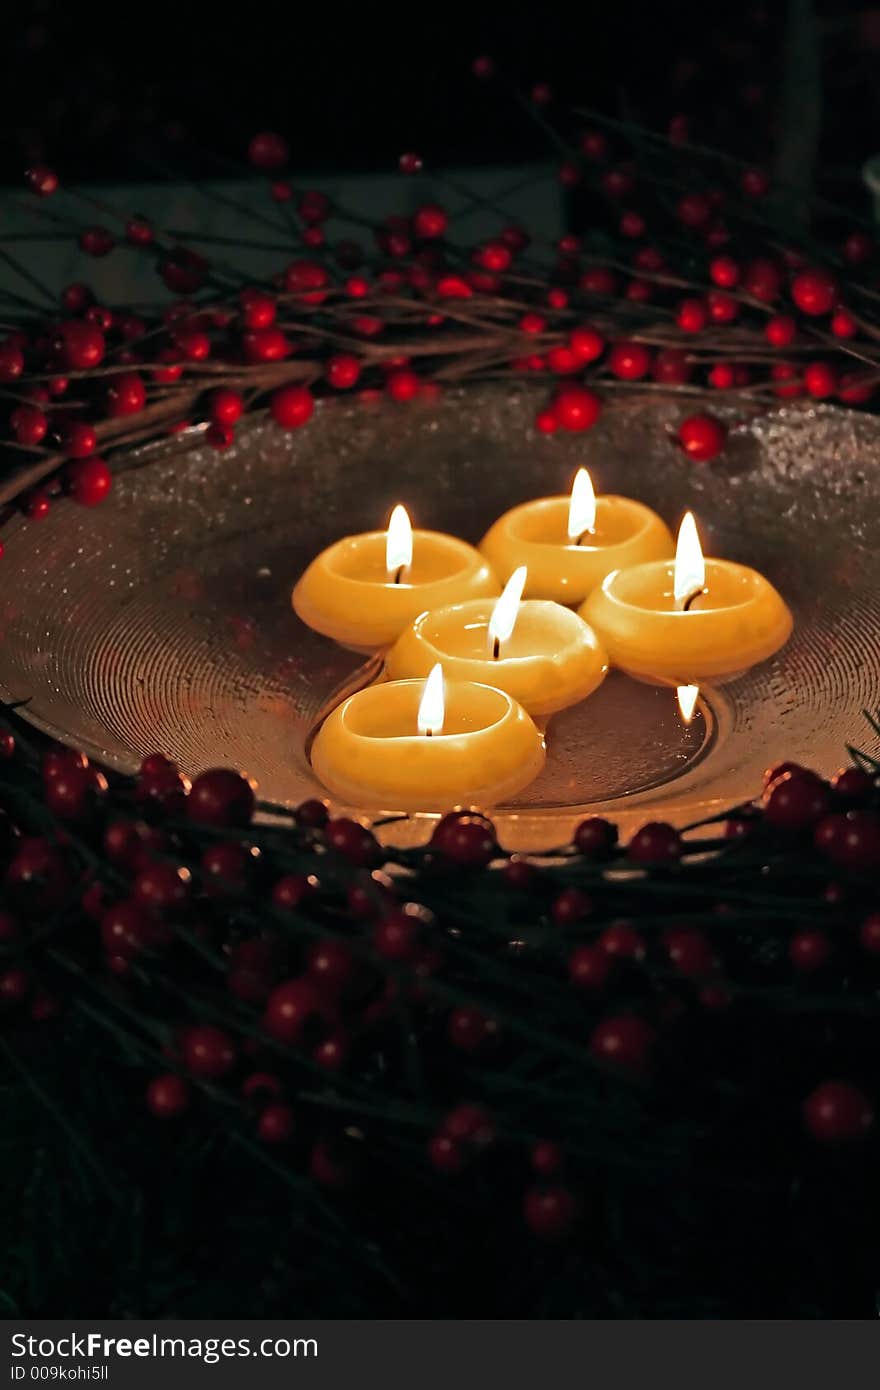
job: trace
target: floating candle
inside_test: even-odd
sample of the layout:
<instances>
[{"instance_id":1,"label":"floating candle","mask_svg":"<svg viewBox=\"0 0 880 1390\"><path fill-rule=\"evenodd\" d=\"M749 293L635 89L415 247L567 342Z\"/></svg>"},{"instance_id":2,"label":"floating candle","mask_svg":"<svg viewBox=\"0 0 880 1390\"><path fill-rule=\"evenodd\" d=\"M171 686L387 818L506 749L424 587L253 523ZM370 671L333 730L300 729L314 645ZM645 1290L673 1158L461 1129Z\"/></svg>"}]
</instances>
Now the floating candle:
<instances>
[{"instance_id":1,"label":"floating candle","mask_svg":"<svg viewBox=\"0 0 880 1390\"><path fill-rule=\"evenodd\" d=\"M479 599L422 613L402 634L386 656L386 669L391 678L423 677L441 660L449 677L485 683L506 691L532 715L547 715L587 697L602 681L608 669L605 654L590 627L573 611L549 600L519 601L527 579L525 566L515 570L497 603Z\"/></svg>"},{"instance_id":2,"label":"floating candle","mask_svg":"<svg viewBox=\"0 0 880 1390\"><path fill-rule=\"evenodd\" d=\"M664 561L641 564L610 574L579 610L603 642L612 664L640 679L678 685L728 680L770 656L786 642L792 630L792 617L781 597L769 582L754 570L727 560L704 559L692 513L687 513L681 525L674 564Z\"/></svg>"},{"instance_id":3,"label":"floating candle","mask_svg":"<svg viewBox=\"0 0 880 1390\"><path fill-rule=\"evenodd\" d=\"M426 530L413 531L404 507L395 507L387 530L346 537L327 548L312 561L293 589L292 604L299 617L310 627L356 650L369 650L389 645L412 620L426 609L478 597L492 597L499 593L500 585L488 562L471 546L450 535Z\"/></svg>"},{"instance_id":4,"label":"floating candle","mask_svg":"<svg viewBox=\"0 0 880 1390\"><path fill-rule=\"evenodd\" d=\"M460 801L489 807L517 794L539 774L545 759L544 739L523 708L504 691L468 681L445 681L439 663L426 680L403 680L374 685L346 699L328 716L314 740L311 755L313 770L329 791L347 805L405 811L443 810Z\"/></svg>"},{"instance_id":5,"label":"floating candle","mask_svg":"<svg viewBox=\"0 0 880 1390\"><path fill-rule=\"evenodd\" d=\"M611 571L642 562L664 558L673 554L673 539L664 522L651 509L632 499L613 495L596 496L587 470L578 469L570 496L545 497L516 506L497 520L483 538L479 548L504 583L519 565L528 566L527 598L542 598L573 606L583 601Z\"/></svg>"}]
</instances>

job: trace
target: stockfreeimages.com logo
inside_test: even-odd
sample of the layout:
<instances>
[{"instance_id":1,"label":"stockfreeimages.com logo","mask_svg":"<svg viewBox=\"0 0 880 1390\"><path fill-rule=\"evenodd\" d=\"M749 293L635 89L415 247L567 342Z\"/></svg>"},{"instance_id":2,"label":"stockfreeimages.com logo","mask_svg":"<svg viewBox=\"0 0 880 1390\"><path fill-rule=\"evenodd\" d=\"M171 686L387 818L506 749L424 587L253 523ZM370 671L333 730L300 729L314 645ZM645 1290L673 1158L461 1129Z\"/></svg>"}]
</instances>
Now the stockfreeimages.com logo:
<instances>
[{"instance_id":1,"label":"stockfreeimages.com logo","mask_svg":"<svg viewBox=\"0 0 880 1390\"><path fill-rule=\"evenodd\" d=\"M42 1377L38 1367L19 1364L24 1357L33 1362L76 1359L86 1361L136 1358L149 1359L175 1358L200 1360L208 1364L215 1364L222 1360L246 1357L284 1358L295 1357L318 1357L318 1344L315 1338L233 1338L165 1337L155 1333L145 1337L107 1337L99 1333L92 1332L83 1334L73 1333L56 1338L35 1336L21 1333L12 1334L13 1379ZM98 1378L98 1367L81 1367L82 1378Z\"/></svg>"}]
</instances>

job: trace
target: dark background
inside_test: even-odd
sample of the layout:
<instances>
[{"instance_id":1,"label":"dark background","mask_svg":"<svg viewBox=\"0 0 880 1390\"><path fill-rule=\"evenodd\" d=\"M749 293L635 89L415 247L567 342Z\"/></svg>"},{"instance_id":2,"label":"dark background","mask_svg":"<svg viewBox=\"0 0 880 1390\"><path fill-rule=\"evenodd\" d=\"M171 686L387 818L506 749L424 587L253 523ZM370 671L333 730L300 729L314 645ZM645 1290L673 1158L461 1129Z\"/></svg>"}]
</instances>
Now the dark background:
<instances>
[{"instance_id":1,"label":"dark background","mask_svg":"<svg viewBox=\"0 0 880 1390\"><path fill-rule=\"evenodd\" d=\"M450 7L426 1L403 8L386 4L230 5L194 3L87 6L38 0L6 9L3 20L4 75L0 88L0 180L15 184L28 163L49 162L66 180L155 178L168 163L208 173L242 157L249 137L257 129L279 129L290 139L296 171L389 169L402 150L417 149L433 165L519 159L546 152L544 138L509 98L508 82L528 92L537 80L552 83L559 111L575 101L665 129L673 115L687 114L693 138L757 159L771 160L784 70L786 16L811 10L802 0L774 0L767 4L679 3L580 0L577 4ZM880 6L827 0L816 5L822 37L824 104L822 158L838 168L854 170L875 150L880 128ZM504 76L502 94L472 79L469 63L480 52L494 55Z\"/></svg>"}]
</instances>

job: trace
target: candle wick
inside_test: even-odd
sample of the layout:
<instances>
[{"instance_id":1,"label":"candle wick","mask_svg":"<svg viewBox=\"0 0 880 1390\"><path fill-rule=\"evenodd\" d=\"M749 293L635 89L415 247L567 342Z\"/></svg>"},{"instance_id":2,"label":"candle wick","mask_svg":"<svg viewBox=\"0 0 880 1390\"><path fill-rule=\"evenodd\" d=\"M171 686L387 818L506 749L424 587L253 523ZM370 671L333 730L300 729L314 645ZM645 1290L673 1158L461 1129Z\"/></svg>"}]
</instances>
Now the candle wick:
<instances>
[{"instance_id":1,"label":"candle wick","mask_svg":"<svg viewBox=\"0 0 880 1390\"><path fill-rule=\"evenodd\" d=\"M682 609L683 612L688 612L695 600L706 592L705 588L701 587L696 589L688 596L683 604Z\"/></svg>"},{"instance_id":2,"label":"candle wick","mask_svg":"<svg viewBox=\"0 0 880 1390\"><path fill-rule=\"evenodd\" d=\"M395 574L394 581L392 581L396 584L400 584L403 572L405 566L401 565L397 570Z\"/></svg>"},{"instance_id":3,"label":"candle wick","mask_svg":"<svg viewBox=\"0 0 880 1390\"><path fill-rule=\"evenodd\" d=\"M425 732L425 736L429 738L433 737L433 729L429 728Z\"/></svg>"},{"instance_id":4,"label":"candle wick","mask_svg":"<svg viewBox=\"0 0 880 1390\"><path fill-rule=\"evenodd\" d=\"M499 659L500 653L500 638L495 637L493 647L493 659Z\"/></svg>"}]
</instances>

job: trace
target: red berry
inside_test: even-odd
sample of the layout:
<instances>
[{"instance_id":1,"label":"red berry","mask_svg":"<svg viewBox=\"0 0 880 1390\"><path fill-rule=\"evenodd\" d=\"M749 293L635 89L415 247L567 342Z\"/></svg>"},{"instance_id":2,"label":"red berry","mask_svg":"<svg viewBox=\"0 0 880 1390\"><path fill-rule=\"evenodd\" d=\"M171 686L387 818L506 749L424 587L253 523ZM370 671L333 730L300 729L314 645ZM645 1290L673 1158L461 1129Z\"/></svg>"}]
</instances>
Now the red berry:
<instances>
[{"instance_id":1,"label":"red berry","mask_svg":"<svg viewBox=\"0 0 880 1390\"><path fill-rule=\"evenodd\" d=\"M866 811L850 811L843 817L827 845L823 847L833 863L842 868L858 873L870 873L880 861L880 815Z\"/></svg>"},{"instance_id":2,"label":"red berry","mask_svg":"<svg viewBox=\"0 0 880 1390\"><path fill-rule=\"evenodd\" d=\"M155 925L142 907L132 899L117 902L107 909L101 920L101 939L108 955L126 960L152 948L157 944Z\"/></svg>"},{"instance_id":3,"label":"red berry","mask_svg":"<svg viewBox=\"0 0 880 1390\"><path fill-rule=\"evenodd\" d=\"M607 1017L598 1024L590 1038L590 1052L596 1060L607 1064L632 1077L643 1077L649 1072L656 1038L655 1031L646 1020L636 1015L622 1014Z\"/></svg>"},{"instance_id":4,"label":"red berry","mask_svg":"<svg viewBox=\"0 0 880 1390\"><path fill-rule=\"evenodd\" d=\"M605 339L599 331L590 325L581 325L571 330L568 341L570 349L581 364L587 364L597 360L605 350Z\"/></svg>"},{"instance_id":5,"label":"red berry","mask_svg":"<svg viewBox=\"0 0 880 1390\"><path fill-rule=\"evenodd\" d=\"M608 157L608 143L607 138L603 132L598 130L586 130L580 136L580 148L585 157L593 162L602 162Z\"/></svg>"},{"instance_id":6,"label":"red berry","mask_svg":"<svg viewBox=\"0 0 880 1390\"><path fill-rule=\"evenodd\" d=\"M872 1128L874 1120L873 1107L864 1092L850 1082L829 1080L819 1085L806 1099L803 1106L803 1116L806 1127L815 1139L822 1143L831 1144L851 1141L862 1136Z\"/></svg>"},{"instance_id":7,"label":"red berry","mask_svg":"<svg viewBox=\"0 0 880 1390\"><path fill-rule=\"evenodd\" d=\"M217 388L209 394L206 404L209 417L214 423L229 427L234 426L241 417L244 407L242 396L238 391L228 388Z\"/></svg>"},{"instance_id":8,"label":"red berry","mask_svg":"<svg viewBox=\"0 0 880 1390\"><path fill-rule=\"evenodd\" d=\"M113 376L108 387L106 402L107 413L111 418L123 417L138 413L143 409L146 402L146 390L142 377L134 371Z\"/></svg>"},{"instance_id":9,"label":"red berry","mask_svg":"<svg viewBox=\"0 0 880 1390\"><path fill-rule=\"evenodd\" d=\"M229 769L214 769L202 773L194 780L187 802L187 814L189 819L197 824L226 827L243 826L249 822L253 814L255 802L254 790L250 782L241 774Z\"/></svg>"},{"instance_id":10,"label":"red berry","mask_svg":"<svg viewBox=\"0 0 880 1390\"><path fill-rule=\"evenodd\" d=\"M856 266L863 265L875 255L876 245L872 237L860 230L854 230L845 238L842 248L844 259L850 264Z\"/></svg>"},{"instance_id":11,"label":"red berry","mask_svg":"<svg viewBox=\"0 0 880 1390\"><path fill-rule=\"evenodd\" d=\"M292 353L293 347L290 341L281 329L272 326L264 328L247 330L243 335L242 340L243 353L246 362L254 364L283 361Z\"/></svg>"},{"instance_id":12,"label":"red berry","mask_svg":"<svg viewBox=\"0 0 880 1390\"><path fill-rule=\"evenodd\" d=\"M763 303L769 304L778 298L782 287L782 273L777 263L767 258L760 257L748 262L743 277L743 288L749 296Z\"/></svg>"},{"instance_id":13,"label":"red berry","mask_svg":"<svg viewBox=\"0 0 880 1390\"><path fill-rule=\"evenodd\" d=\"M671 963L680 974L689 979L702 979L712 973L716 964L711 944L705 933L696 928L688 927L668 928L663 934L663 943Z\"/></svg>"},{"instance_id":14,"label":"red berry","mask_svg":"<svg viewBox=\"0 0 880 1390\"><path fill-rule=\"evenodd\" d=\"M510 890L517 893L523 893L531 891L539 882L539 870L527 860L515 855L503 865L502 873L505 883Z\"/></svg>"},{"instance_id":15,"label":"red berry","mask_svg":"<svg viewBox=\"0 0 880 1390\"><path fill-rule=\"evenodd\" d=\"M794 933L789 944L789 957L795 969L804 973L808 973L822 968L831 957L831 943L826 933L820 930L813 929Z\"/></svg>"},{"instance_id":16,"label":"red berry","mask_svg":"<svg viewBox=\"0 0 880 1390\"><path fill-rule=\"evenodd\" d=\"M706 302L709 316L713 322L725 324L735 321L739 315L740 307L738 301L731 295L725 292L717 290L710 290L706 297Z\"/></svg>"},{"instance_id":17,"label":"red berry","mask_svg":"<svg viewBox=\"0 0 880 1390\"><path fill-rule=\"evenodd\" d=\"M838 307L833 314L830 321L830 328L833 335L841 339L848 339L857 335L858 329L858 323L854 316L846 309Z\"/></svg>"},{"instance_id":18,"label":"red berry","mask_svg":"<svg viewBox=\"0 0 880 1390\"><path fill-rule=\"evenodd\" d=\"M309 1024L314 1020L327 1015L327 1007L324 997L315 983L304 977L289 980L277 986L269 996L262 1021L267 1032L278 1041L290 1045L300 1043Z\"/></svg>"},{"instance_id":19,"label":"red berry","mask_svg":"<svg viewBox=\"0 0 880 1390\"><path fill-rule=\"evenodd\" d=\"M877 789L877 779L860 768L854 767L846 767L840 769L831 780L831 788L836 799L848 803L855 804L869 799Z\"/></svg>"},{"instance_id":20,"label":"red berry","mask_svg":"<svg viewBox=\"0 0 880 1390\"><path fill-rule=\"evenodd\" d=\"M705 327L708 320L708 311L704 301L696 298L686 298L679 303L676 313L676 320L679 326L684 332L693 333L700 333Z\"/></svg>"},{"instance_id":21,"label":"red berry","mask_svg":"<svg viewBox=\"0 0 880 1390\"><path fill-rule=\"evenodd\" d=\"M80 249L87 254L99 258L106 257L115 246L115 240L111 232L102 225L85 229L80 233L79 240Z\"/></svg>"},{"instance_id":22,"label":"red berry","mask_svg":"<svg viewBox=\"0 0 880 1390\"><path fill-rule=\"evenodd\" d=\"M553 372L559 375L570 375L579 372L582 364L570 347L559 345L550 349L546 356L546 366Z\"/></svg>"},{"instance_id":23,"label":"red berry","mask_svg":"<svg viewBox=\"0 0 880 1390\"><path fill-rule=\"evenodd\" d=\"M682 844L679 832L669 824L661 822L648 822L636 833L629 844L627 852L630 859L637 863L658 866L677 862L681 857Z\"/></svg>"},{"instance_id":24,"label":"red berry","mask_svg":"<svg viewBox=\"0 0 880 1390\"><path fill-rule=\"evenodd\" d=\"M146 865L138 874L133 884L133 899L141 906L151 911L172 913L180 910L187 902L191 887L191 875L186 867L166 861Z\"/></svg>"},{"instance_id":25,"label":"red berry","mask_svg":"<svg viewBox=\"0 0 880 1390\"><path fill-rule=\"evenodd\" d=\"M319 305L326 299L330 276L325 267L316 261L299 260L289 264L284 273L283 279L284 289L289 293L297 296L302 303L310 305Z\"/></svg>"},{"instance_id":26,"label":"red berry","mask_svg":"<svg viewBox=\"0 0 880 1390\"><path fill-rule=\"evenodd\" d=\"M241 894L246 890L251 873L255 866L258 854L246 845L233 841L219 841L204 850L200 863L203 887L210 896L220 896Z\"/></svg>"},{"instance_id":27,"label":"red berry","mask_svg":"<svg viewBox=\"0 0 880 1390\"><path fill-rule=\"evenodd\" d=\"M623 199L632 195L635 190L635 179L629 169L622 167L608 169L601 177L601 185L608 196L615 199Z\"/></svg>"},{"instance_id":28,"label":"red berry","mask_svg":"<svg viewBox=\"0 0 880 1390\"><path fill-rule=\"evenodd\" d=\"M61 446L65 454L71 459L82 459L94 454L97 443L97 438L94 426L84 421L72 421L63 427L61 434Z\"/></svg>"},{"instance_id":29,"label":"red berry","mask_svg":"<svg viewBox=\"0 0 880 1390\"><path fill-rule=\"evenodd\" d=\"M379 848L375 837L370 830L358 822L343 817L328 821L324 833L325 842L329 848L357 867L365 867L374 863L379 853Z\"/></svg>"},{"instance_id":30,"label":"red berry","mask_svg":"<svg viewBox=\"0 0 880 1390\"><path fill-rule=\"evenodd\" d=\"M268 1144L282 1144L288 1142L293 1135L295 1126L295 1118L293 1110L283 1102L266 1105L259 1117L257 1128L258 1135L261 1141Z\"/></svg>"},{"instance_id":31,"label":"red berry","mask_svg":"<svg viewBox=\"0 0 880 1390\"><path fill-rule=\"evenodd\" d=\"M317 799L311 799L302 803L297 807L295 815L297 824L302 827L320 829L328 823L328 813L326 804L322 801Z\"/></svg>"},{"instance_id":32,"label":"red berry","mask_svg":"<svg viewBox=\"0 0 880 1390\"><path fill-rule=\"evenodd\" d=\"M553 411L558 424L564 429L571 432L578 432L591 428L595 423L601 414L602 402L596 394L584 387L569 385L560 388L555 397L553 405Z\"/></svg>"},{"instance_id":33,"label":"red berry","mask_svg":"<svg viewBox=\"0 0 880 1390\"><path fill-rule=\"evenodd\" d=\"M263 172L275 172L284 167L289 158L289 148L286 140L279 134L269 131L264 131L253 136L248 147L248 159L253 167Z\"/></svg>"},{"instance_id":34,"label":"red berry","mask_svg":"<svg viewBox=\"0 0 880 1390\"><path fill-rule=\"evenodd\" d=\"M431 1165L436 1171L447 1176L455 1176L462 1172L466 1166L468 1156L463 1145L447 1134L441 1133L432 1136L428 1144L428 1154Z\"/></svg>"},{"instance_id":35,"label":"red berry","mask_svg":"<svg viewBox=\"0 0 880 1390\"><path fill-rule=\"evenodd\" d=\"M327 365L326 376L329 383L336 389L342 390L352 388L359 379L361 372L361 360L350 354L337 354L330 359Z\"/></svg>"},{"instance_id":36,"label":"red berry","mask_svg":"<svg viewBox=\"0 0 880 1390\"><path fill-rule=\"evenodd\" d=\"M750 168L743 171L740 181L740 185L744 194L751 198L760 198L765 196L769 190L769 179L764 171L756 168Z\"/></svg>"},{"instance_id":37,"label":"red berry","mask_svg":"<svg viewBox=\"0 0 880 1390\"><path fill-rule=\"evenodd\" d=\"M559 421L554 409L549 408L539 412L535 417L534 424L536 430L540 433L548 435L556 432L559 427Z\"/></svg>"},{"instance_id":38,"label":"red berry","mask_svg":"<svg viewBox=\"0 0 880 1390\"><path fill-rule=\"evenodd\" d=\"M322 990L335 995L342 994L351 983L355 976L355 960L349 948L342 942L331 938L314 943L308 950L306 958L308 974Z\"/></svg>"},{"instance_id":39,"label":"red berry","mask_svg":"<svg viewBox=\"0 0 880 1390\"><path fill-rule=\"evenodd\" d=\"M647 347L639 343L623 340L613 344L608 355L608 366L613 375L623 380L639 380L647 375L651 364L651 355Z\"/></svg>"},{"instance_id":40,"label":"red berry","mask_svg":"<svg viewBox=\"0 0 880 1390\"><path fill-rule=\"evenodd\" d=\"M594 904L591 897L577 888L573 887L562 890L551 905L550 914L555 924L563 927L571 925L591 915L594 909Z\"/></svg>"},{"instance_id":41,"label":"red berry","mask_svg":"<svg viewBox=\"0 0 880 1390\"><path fill-rule=\"evenodd\" d=\"M376 926L373 935L373 943L377 953L387 959L401 961L412 959L416 953L422 926L422 922L418 914L408 913L405 908L389 915Z\"/></svg>"},{"instance_id":42,"label":"red berry","mask_svg":"<svg viewBox=\"0 0 880 1390\"><path fill-rule=\"evenodd\" d=\"M628 922L622 921L614 924L601 933L597 943L600 949L611 959L641 961L645 959L646 948L643 936Z\"/></svg>"},{"instance_id":43,"label":"red berry","mask_svg":"<svg viewBox=\"0 0 880 1390\"><path fill-rule=\"evenodd\" d=\"M92 768L72 766L60 771L45 784L44 796L47 807L59 818L73 823L86 821L92 816L99 802L107 793L108 785L104 776Z\"/></svg>"},{"instance_id":44,"label":"red berry","mask_svg":"<svg viewBox=\"0 0 880 1390\"><path fill-rule=\"evenodd\" d=\"M724 425L713 416L706 414L697 414L682 421L677 435L682 449L695 461L704 462L714 459L723 451L726 439L726 430Z\"/></svg>"},{"instance_id":45,"label":"red berry","mask_svg":"<svg viewBox=\"0 0 880 1390\"><path fill-rule=\"evenodd\" d=\"M775 315L767 321L764 331L768 342L775 347L781 347L789 345L795 339L797 332L796 322L791 315Z\"/></svg>"},{"instance_id":46,"label":"red berry","mask_svg":"<svg viewBox=\"0 0 880 1390\"><path fill-rule=\"evenodd\" d=\"M432 833L431 844L443 857L463 867L481 868L488 864L497 852L497 842L493 825L482 816L463 812L451 812L440 819Z\"/></svg>"},{"instance_id":47,"label":"red berry","mask_svg":"<svg viewBox=\"0 0 880 1390\"><path fill-rule=\"evenodd\" d=\"M556 1241L566 1238L574 1225L578 1214L578 1204L570 1189L561 1185L533 1187L526 1192L523 1207L524 1220L532 1234L541 1240Z\"/></svg>"},{"instance_id":48,"label":"red berry","mask_svg":"<svg viewBox=\"0 0 880 1390\"><path fill-rule=\"evenodd\" d=\"M474 1007L463 1006L456 1009L451 1013L447 1025L447 1035L451 1044L459 1050L468 1053L474 1053L482 1050L497 1041L499 1034L499 1028L496 1020Z\"/></svg>"},{"instance_id":49,"label":"red berry","mask_svg":"<svg viewBox=\"0 0 880 1390\"><path fill-rule=\"evenodd\" d=\"M419 376L409 368L402 368L389 372L386 383L386 389L391 398L399 402L406 402L412 400L418 395L421 388L421 382Z\"/></svg>"},{"instance_id":50,"label":"red berry","mask_svg":"<svg viewBox=\"0 0 880 1390\"><path fill-rule=\"evenodd\" d=\"M791 286L792 299L801 311L810 316L819 316L829 313L834 307L837 299L838 291L836 280L829 272L819 268L804 270L793 278Z\"/></svg>"},{"instance_id":51,"label":"red berry","mask_svg":"<svg viewBox=\"0 0 880 1390\"><path fill-rule=\"evenodd\" d=\"M658 351L652 365L652 376L654 380L669 385L684 385L690 380L693 370L693 364L687 353L679 349L669 348Z\"/></svg>"},{"instance_id":52,"label":"red berry","mask_svg":"<svg viewBox=\"0 0 880 1390\"><path fill-rule=\"evenodd\" d=\"M17 406L10 416L10 422L17 441L21 444L32 447L39 445L46 435L48 428L48 418L44 412L34 405L24 405Z\"/></svg>"},{"instance_id":53,"label":"red berry","mask_svg":"<svg viewBox=\"0 0 880 1390\"><path fill-rule=\"evenodd\" d=\"M0 382L11 382L20 377L24 369L25 359L20 347L14 342L10 340L0 343Z\"/></svg>"},{"instance_id":54,"label":"red berry","mask_svg":"<svg viewBox=\"0 0 880 1390\"><path fill-rule=\"evenodd\" d=\"M174 338L177 356L191 362L203 361L209 357L211 352L211 339L206 332L198 328L190 326L183 326L175 331Z\"/></svg>"},{"instance_id":55,"label":"red berry","mask_svg":"<svg viewBox=\"0 0 880 1390\"><path fill-rule=\"evenodd\" d=\"M812 772L787 772L771 783L763 798L764 819L774 828L786 831L800 831L812 826L827 811L829 798L826 784Z\"/></svg>"},{"instance_id":56,"label":"red berry","mask_svg":"<svg viewBox=\"0 0 880 1390\"><path fill-rule=\"evenodd\" d=\"M613 296L617 289L618 283L617 276L610 268L603 266L594 266L586 268L579 281L580 287L585 293L606 297ZM565 307L564 303L557 305L552 307Z\"/></svg>"},{"instance_id":57,"label":"red berry","mask_svg":"<svg viewBox=\"0 0 880 1390\"><path fill-rule=\"evenodd\" d=\"M874 912L864 919L859 929L859 939L863 949L872 954L880 954L880 912Z\"/></svg>"},{"instance_id":58,"label":"red berry","mask_svg":"<svg viewBox=\"0 0 880 1390\"><path fill-rule=\"evenodd\" d=\"M470 1103L462 1103L451 1110L444 1116L441 1126L442 1133L457 1141L479 1148L486 1148L494 1142L495 1132L493 1121L489 1111L482 1105Z\"/></svg>"},{"instance_id":59,"label":"red berry","mask_svg":"<svg viewBox=\"0 0 880 1390\"><path fill-rule=\"evenodd\" d=\"M530 1162L533 1169L539 1176L548 1177L558 1174L562 1169L564 1164L563 1153L559 1145L548 1140L543 1140L534 1144L530 1153Z\"/></svg>"},{"instance_id":60,"label":"red berry","mask_svg":"<svg viewBox=\"0 0 880 1390\"><path fill-rule=\"evenodd\" d=\"M181 1077L172 1072L155 1077L149 1084L146 1097L148 1107L155 1117L161 1119L173 1119L186 1112L191 1103L192 1094L190 1084Z\"/></svg>"},{"instance_id":61,"label":"red berry","mask_svg":"<svg viewBox=\"0 0 880 1390\"><path fill-rule=\"evenodd\" d=\"M413 219L413 224L416 235L422 239L432 239L442 237L446 232L448 225L448 216L445 210L441 206L434 204L427 204L417 209Z\"/></svg>"},{"instance_id":62,"label":"red berry","mask_svg":"<svg viewBox=\"0 0 880 1390\"><path fill-rule=\"evenodd\" d=\"M731 389L734 385L736 377L735 369L733 364L723 362L714 364L708 375L709 384L716 389L726 390Z\"/></svg>"},{"instance_id":63,"label":"red berry","mask_svg":"<svg viewBox=\"0 0 880 1390\"><path fill-rule=\"evenodd\" d=\"M237 1057L235 1046L230 1036L224 1031L212 1025L197 1025L185 1030L180 1040L180 1045L182 1060L189 1071L198 1076L216 1080L226 1075L235 1065Z\"/></svg>"},{"instance_id":64,"label":"red berry","mask_svg":"<svg viewBox=\"0 0 880 1390\"><path fill-rule=\"evenodd\" d=\"M634 210L627 210L622 214L619 225L620 234L629 239L639 239L646 234L646 224L644 218Z\"/></svg>"},{"instance_id":65,"label":"red berry","mask_svg":"<svg viewBox=\"0 0 880 1390\"><path fill-rule=\"evenodd\" d=\"M270 412L276 423L285 429L298 429L307 423L314 411L314 399L308 387L300 385L290 385L276 389L270 400Z\"/></svg>"},{"instance_id":66,"label":"red berry","mask_svg":"<svg viewBox=\"0 0 880 1390\"><path fill-rule=\"evenodd\" d=\"M32 192L42 197L47 197L55 193L59 185L58 175L50 168L44 165L34 165L26 171L25 178Z\"/></svg>"},{"instance_id":67,"label":"red berry","mask_svg":"<svg viewBox=\"0 0 880 1390\"><path fill-rule=\"evenodd\" d=\"M722 255L714 258L711 262L709 268L710 277L715 285L723 289L735 288L740 278L740 268L737 262L731 257Z\"/></svg>"},{"instance_id":68,"label":"red berry","mask_svg":"<svg viewBox=\"0 0 880 1390\"><path fill-rule=\"evenodd\" d=\"M577 988L592 992L601 990L609 977L612 967L612 961L608 954L598 946L580 945L572 952L568 959L568 972L571 983Z\"/></svg>"},{"instance_id":69,"label":"red berry","mask_svg":"<svg viewBox=\"0 0 880 1390\"><path fill-rule=\"evenodd\" d=\"M808 393L816 399L822 399L833 395L837 389L838 383L838 377L836 369L828 363L822 362L811 362L804 368L803 380Z\"/></svg>"},{"instance_id":70,"label":"red berry","mask_svg":"<svg viewBox=\"0 0 880 1390\"><path fill-rule=\"evenodd\" d=\"M712 208L707 198L699 194L686 194L678 202L676 209L677 216L684 226L697 230L704 228L710 221L712 214Z\"/></svg>"},{"instance_id":71,"label":"red berry","mask_svg":"<svg viewBox=\"0 0 880 1390\"><path fill-rule=\"evenodd\" d=\"M275 322L277 307L274 297L259 289L247 288L240 293L239 300L242 307L242 319L247 328L253 330L261 330L271 327Z\"/></svg>"},{"instance_id":72,"label":"red berry","mask_svg":"<svg viewBox=\"0 0 880 1390\"><path fill-rule=\"evenodd\" d=\"M92 455L69 464L65 471L65 478L68 490L74 501L83 506L94 506L100 504L110 491L112 484L112 477L109 467L99 455Z\"/></svg>"},{"instance_id":73,"label":"red berry","mask_svg":"<svg viewBox=\"0 0 880 1390\"><path fill-rule=\"evenodd\" d=\"M155 237L152 226L146 219L140 216L135 216L127 220L125 230L126 238L130 244L141 247L150 245Z\"/></svg>"}]
</instances>

